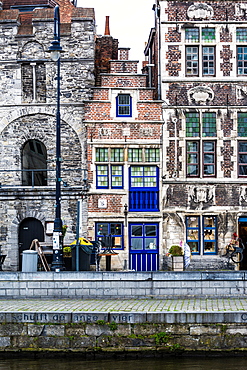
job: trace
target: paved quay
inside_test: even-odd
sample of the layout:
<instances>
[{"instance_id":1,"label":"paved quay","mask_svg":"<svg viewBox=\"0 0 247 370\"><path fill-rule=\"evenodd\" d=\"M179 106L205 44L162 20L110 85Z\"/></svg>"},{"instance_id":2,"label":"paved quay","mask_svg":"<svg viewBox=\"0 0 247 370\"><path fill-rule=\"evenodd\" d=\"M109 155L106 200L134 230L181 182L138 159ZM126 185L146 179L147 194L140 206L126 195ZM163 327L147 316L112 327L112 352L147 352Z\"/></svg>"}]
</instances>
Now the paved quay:
<instances>
[{"instance_id":1,"label":"paved quay","mask_svg":"<svg viewBox=\"0 0 247 370\"><path fill-rule=\"evenodd\" d=\"M247 298L212 298L174 299L104 299L18 299L0 299L0 312L10 313L15 312L67 312L91 312L89 313L98 312L136 312L149 313L174 312L172 313L181 312L185 313L198 312L247 312Z\"/></svg>"}]
</instances>

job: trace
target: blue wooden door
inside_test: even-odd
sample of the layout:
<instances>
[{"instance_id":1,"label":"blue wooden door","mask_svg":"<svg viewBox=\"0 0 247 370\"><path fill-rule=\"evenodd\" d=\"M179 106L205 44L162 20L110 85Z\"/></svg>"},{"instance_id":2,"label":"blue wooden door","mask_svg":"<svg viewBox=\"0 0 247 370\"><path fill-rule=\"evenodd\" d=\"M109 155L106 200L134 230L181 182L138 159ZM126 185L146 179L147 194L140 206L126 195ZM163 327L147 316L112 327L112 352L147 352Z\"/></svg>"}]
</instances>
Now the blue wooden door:
<instances>
[{"instance_id":1,"label":"blue wooden door","mask_svg":"<svg viewBox=\"0 0 247 370\"><path fill-rule=\"evenodd\" d=\"M157 223L133 223L129 225L129 244L130 248L129 253L129 269L137 271L157 271L159 268L158 235L159 235Z\"/></svg>"}]
</instances>

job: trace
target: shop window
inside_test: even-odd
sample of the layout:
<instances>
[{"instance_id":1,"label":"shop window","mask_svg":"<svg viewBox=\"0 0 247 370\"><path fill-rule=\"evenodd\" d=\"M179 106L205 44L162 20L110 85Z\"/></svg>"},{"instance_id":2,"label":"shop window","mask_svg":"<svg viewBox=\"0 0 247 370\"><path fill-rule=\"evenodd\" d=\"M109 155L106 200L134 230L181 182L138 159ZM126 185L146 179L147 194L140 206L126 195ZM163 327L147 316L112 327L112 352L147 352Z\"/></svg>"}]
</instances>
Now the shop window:
<instances>
[{"instance_id":1,"label":"shop window","mask_svg":"<svg viewBox=\"0 0 247 370\"><path fill-rule=\"evenodd\" d=\"M113 248L116 249L122 249L123 247L123 225L122 223L110 222L104 222L100 223L101 222L97 223L95 228L96 230L96 240L99 241L103 241L104 236L109 236L113 237Z\"/></svg>"},{"instance_id":2,"label":"shop window","mask_svg":"<svg viewBox=\"0 0 247 370\"><path fill-rule=\"evenodd\" d=\"M217 253L217 218L214 216L201 216L203 217L195 216L187 216L186 219L186 241L190 247L192 254L200 255L215 254Z\"/></svg>"}]
</instances>

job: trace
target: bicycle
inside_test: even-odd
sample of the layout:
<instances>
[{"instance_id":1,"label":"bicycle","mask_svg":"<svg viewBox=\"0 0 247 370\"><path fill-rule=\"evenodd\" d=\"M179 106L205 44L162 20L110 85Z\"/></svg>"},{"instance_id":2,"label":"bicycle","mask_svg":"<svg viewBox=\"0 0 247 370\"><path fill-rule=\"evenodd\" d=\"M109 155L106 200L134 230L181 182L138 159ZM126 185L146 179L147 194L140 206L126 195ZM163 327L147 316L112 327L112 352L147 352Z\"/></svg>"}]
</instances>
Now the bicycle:
<instances>
[{"instance_id":1,"label":"bicycle","mask_svg":"<svg viewBox=\"0 0 247 370\"><path fill-rule=\"evenodd\" d=\"M240 244L237 244L239 245L230 243L226 246L226 254L222 255L227 257L230 259L235 263L241 263L243 259L243 252L245 248L245 247L241 239L239 239L236 241Z\"/></svg>"}]
</instances>

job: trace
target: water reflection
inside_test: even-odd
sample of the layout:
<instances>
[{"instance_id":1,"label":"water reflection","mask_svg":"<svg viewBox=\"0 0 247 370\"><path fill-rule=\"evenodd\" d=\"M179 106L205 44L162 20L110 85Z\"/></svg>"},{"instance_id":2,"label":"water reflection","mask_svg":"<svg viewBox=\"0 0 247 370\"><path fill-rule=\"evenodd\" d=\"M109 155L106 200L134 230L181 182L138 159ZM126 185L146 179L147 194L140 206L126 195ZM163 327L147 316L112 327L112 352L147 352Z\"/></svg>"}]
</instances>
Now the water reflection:
<instances>
[{"instance_id":1,"label":"water reflection","mask_svg":"<svg viewBox=\"0 0 247 370\"><path fill-rule=\"evenodd\" d=\"M230 358L226 357L214 358L207 358L203 357L197 358L188 358L172 357L174 358L154 359L146 359L138 360L140 359L124 360L104 360L90 361L66 359L47 359L27 360L22 359L0 360L0 370L67 370L108 370L112 369L117 370L195 370L235 370L236 368L239 370L246 370L247 366L247 357L238 357Z\"/></svg>"}]
</instances>

